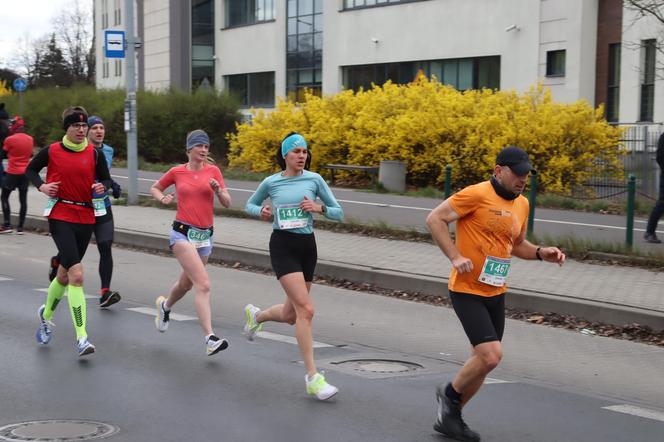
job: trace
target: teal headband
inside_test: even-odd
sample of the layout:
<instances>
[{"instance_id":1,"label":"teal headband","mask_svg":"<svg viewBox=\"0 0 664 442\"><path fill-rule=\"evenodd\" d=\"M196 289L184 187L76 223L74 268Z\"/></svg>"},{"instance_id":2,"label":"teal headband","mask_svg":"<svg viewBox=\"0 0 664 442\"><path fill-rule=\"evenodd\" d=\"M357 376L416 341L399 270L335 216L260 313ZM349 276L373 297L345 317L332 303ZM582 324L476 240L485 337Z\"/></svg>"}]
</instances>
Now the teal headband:
<instances>
[{"instance_id":1,"label":"teal headband","mask_svg":"<svg viewBox=\"0 0 664 442\"><path fill-rule=\"evenodd\" d=\"M296 148L303 148L307 149L307 145L306 141L302 135L298 134L293 134L284 139L281 145L281 150L282 158L285 158L288 152Z\"/></svg>"}]
</instances>

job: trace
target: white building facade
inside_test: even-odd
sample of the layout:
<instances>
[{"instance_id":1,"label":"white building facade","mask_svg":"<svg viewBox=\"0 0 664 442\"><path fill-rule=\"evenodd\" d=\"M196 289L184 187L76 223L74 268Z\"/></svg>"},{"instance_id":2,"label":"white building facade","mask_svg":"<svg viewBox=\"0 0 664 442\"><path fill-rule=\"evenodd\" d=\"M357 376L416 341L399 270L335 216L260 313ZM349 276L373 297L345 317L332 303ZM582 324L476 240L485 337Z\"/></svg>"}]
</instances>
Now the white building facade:
<instances>
[{"instance_id":1,"label":"white building facade","mask_svg":"<svg viewBox=\"0 0 664 442\"><path fill-rule=\"evenodd\" d=\"M172 87L189 90L206 84L238 95L244 107L273 108L277 97L300 98L306 88L325 95L391 81L399 83L411 82L419 70L461 90L484 87L525 91L540 81L551 90L554 99L565 103L583 99L595 106L606 102L608 119L618 122L664 122L664 81L652 69L664 62L652 44L663 45L661 23L638 19L617 0L211 0L136 0L137 32L143 43L138 56L138 87L156 90ZM97 39L97 87L122 87L124 70L116 77L113 62L103 58L102 38ZM94 0L97 37L107 28L114 28L116 2L124 6L124 0Z\"/></svg>"}]
</instances>

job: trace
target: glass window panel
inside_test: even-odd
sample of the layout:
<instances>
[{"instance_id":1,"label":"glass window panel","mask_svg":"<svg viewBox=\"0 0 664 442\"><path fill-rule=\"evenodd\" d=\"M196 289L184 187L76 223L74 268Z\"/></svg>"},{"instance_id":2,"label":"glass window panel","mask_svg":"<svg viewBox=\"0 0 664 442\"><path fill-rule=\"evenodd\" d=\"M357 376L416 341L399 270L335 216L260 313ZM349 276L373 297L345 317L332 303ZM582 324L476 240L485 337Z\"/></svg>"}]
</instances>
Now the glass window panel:
<instances>
[{"instance_id":1,"label":"glass window panel","mask_svg":"<svg viewBox=\"0 0 664 442\"><path fill-rule=\"evenodd\" d=\"M376 4L376 0L366 0L366 6L372 6Z\"/></svg>"},{"instance_id":2,"label":"glass window panel","mask_svg":"<svg viewBox=\"0 0 664 442\"><path fill-rule=\"evenodd\" d=\"M309 69L304 69L306 70L300 70L299 73L299 84L306 84L313 83L313 70Z\"/></svg>"},{"instance_id":3,"label":"glass window panel","mask_svg":"<svg viewBox=\"0 0 664 442\"><path fill-rule=\"evenodd\" d=\"M266 72L264 73L249 74L249 104L254 106L263 105L274 105L274 72Z\"/></svg>"},{"instance_id":4,"label":"glass window panel","mask_svg":"<svg viewBox=\"0 0 664 442\"><path fill-rule=\"evenodd\" d=\"M303 51L311 51L313 48L313 34L307 34L303 35L298 35L298 51L302 52Z\"/></svg>"},{"instance_id":5,"label":"glass window panel","mask_svg":"<svg viewBox=\"0 0 664 442\"><path fill-rule=\"evenodd\" d=\"M192 59L212 59L214 53L214 49L212 46L204 45L193 45L192 48Z\"/></svg>"},{"instance_id":6,"label":"glass window panel","mask_svg":"<svg viewBox=\"0 0 664 442\"><path fill-rule=\"evenodd\" d=\"M297 51L297 37L295 36L288 36L287 39L287 51L289 52L293 52Z\"/></svg>"},{"instance_id":7,"label":"glass window panel","mask_svg":"<svg viewBox=\"0 0 664 442\"><path fill-rule=\"evenodd\" d=\"M441 61L434 61L430 63L430 78L431 78L435 77L438 81L442 82L443 76L443 62Z\"/></svg>"},{"instance_id":8,"label":"glass window panel","mask_svg":"<svg viewBox=\"0 0 664 442\"><path fill-rule=\"evenodd\" d=\"M237 97L242 105L248 105L248 92L247 75L242 74L240 75L232 75L226 76L226 80L227 90L233 95Z\"/></svg>"},{"instance_id":9,"label":"glass window panel","mask_svg":"<svg viewBox=\"0 0 664 442\"><path fill-rule=\"evenodd\" d=\"M500 57L485 57L477 59L477 77L474 86L479 89L480 88L499 89L500 83Z\"/></svg>"},{"instance_id":10,"label":"glass window panel","mask_svg":"<svg viewBox=\"0 0 664 442\"><path fill-rule=\"evenodd\" d=\"M287 9L289 10L287 11L288 17L296 17L297 15L297 0L288 0Z\"/></svg>"},{"instance_id":11,"label":"glass window panel","mask_svg":"<svg viewBox=\"0 0 664 442\"><path fill-rule=\"evenodd\" d=\"M465 59L463 60L459 60L458 83L457 89L461 91L471 89L473 88L473 59Z\"/></svg>"},{"instance_id":12,"label":"glass window panel","mask_svg":"<svg viewBox=\"0 0 664 442\"><path fill-rule=\"evenodd\" d=\"M298 34L310 33L313 32L313 16L300 16L297 20L298 24L297 29Z\"/></svg>"},{"instance_id":13,"label":"glass window panel","mask_svg":"<svg viewBox=\"0 0 664 442\"><path fill-rule=\"evenodd\" d=\"M313 15L314 23L314 27L313 31L316 32L322 32L323 30L323 24L324 18L323 14L318 14L314 16Z\"/></svg>"},{"instance_id":14,"label":"glass window panel","mask_svg":"<svg viewBox=\"0 0 664 442\"><path fill-rule=\"evenodd\" d=\"M297 52L293 52L291 53L287 53L287 68L292 68L297 67L298 62L297 59Z\"/></svg>"},{"instance_id":15,"label":"glass window panel","mask_svg":"<svg viewBox=\"0 0 664 442\"><path fill-rule=\"evenodd\" d=\"M287 73L287 88L290 89L294 89L297 83L297 71L295 70L289 70Z\"/></svg>"},{"instance_id":16,"label":"glass window panel","mask_svg":"<svg viewBox=\"0 0 664 442\"><path fill-rule=\"evenodd\" d=\"M565 66L566 50L557 50L555 51L548 51L547 55L546 76L565 76Z\"/></svg>"},{"instance_id":17,"label":"glass window panel","mask_svg":"<svg viewBox=\"0 0 664 442\"><path fill-rule=\"evenodd\" d=\"M323 0L315 0L315 5L314 7L315 13L322 13L323 11Z\"/></svg>"},{"instance_id":18,"label":"glass window panel","mask_svg":"<svg viewBox=\"0 0 664 442\"><path fill-rule=\"evenodd\" d=\"M314 73L314 82L319 83L323 82L322 81L322 69L316 69Z\"/></svg>"},{"instance_id":19,"label":"glass window panel","mask_svg":"<svg viewBox=\"0 0 664 442\"><path fill-rule=\"evenodd\" d=\"M265 19L265 0L256 0L256 20L259 21L264 21Z\"/></svg>"},{"instance_id":20,"label":"glass window panel","mask_svg":"<svg viewBox=\"0 0 664 442\"><path fill-rule=\"evenodd\" d=\"M447 60L443 62L443 77L441 81L446 84L450 85L457 88L458 84L458 79L457 81L458 73L458 62L455 60Z\"/></svg>"},{"instance_id":21,"label":"glass window panel","mask_svg":"<svg viewBox=\"0 0 664 442\"><path fill-rule=\"evenodd\" d=\"M276 14L274 0L265 0L265 19L268 20L272 20L274 19Z\"/></svg>"},{"instance_id":22,"label":"glass window panel","mask_svg":"<svg viewBox=\"0 0 664 442\"><path fill-rule=\"evenodd\" d=\"M314 0L299 0L297 1L298 5L298 14L299 16L312 14L313 12L313 4Z\"/></svg>"},{"instance_id":23,"label":"glass window panel","mask_svg":"<svg viewBox=\"0 0 664 442\"><path fill-rule=\"evenodd\" d=\"M321 33L315 33L314 36L314 49L317 50L322 50L323 46L323 34Z\"/></svg>"},{"instance_id":24,"label":"glass window panel","mask_svg":"<svg viewBox=\"0 0 664 442\"><path fill-rule=\"evenodd\" d=\"M297 18L289 18L288 21L288 35L296 35L297 33Z\"/></svg>"},{"instance_id":25,"label":"glass window panel","mask_svg":"<svg viewBox=\"0 0 664 442\"><path fill-rule=\"evenodd\" d=\"M298 52L297 55L297 59L298 67L302 68L303 67L312 67L314 66L314 62L313 53L309 51L310 52Z\"/></svg>"},{"instance_id":26,"label":"glass window panel","mask_svg":"<svg viewBox=\"0 0 664 442\"><path fill-rule=\"evenodd\" d=\"M313 59L313 63L315 67L322 67L322 51L318 50L319 51L314 51Z\"/></svg>"}]
</instances>

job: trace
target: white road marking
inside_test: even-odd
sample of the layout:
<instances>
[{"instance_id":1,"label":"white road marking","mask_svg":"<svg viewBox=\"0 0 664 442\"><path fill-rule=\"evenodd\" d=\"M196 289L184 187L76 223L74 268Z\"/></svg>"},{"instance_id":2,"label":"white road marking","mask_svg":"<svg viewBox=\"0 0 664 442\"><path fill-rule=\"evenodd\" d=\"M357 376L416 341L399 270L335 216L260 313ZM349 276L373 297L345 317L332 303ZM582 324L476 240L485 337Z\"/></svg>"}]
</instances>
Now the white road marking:
<instances>
[{"instance_id":1,"label":"white road marking","mask_svg":"<svg viewBox=\"0 0 664 442\"><path fill-rule=\"evenodd\" d=\"M1 277L0 275L0 281L12 281L13 279L14 278Z\"/></svg>"},{"instance_id":2,"label":"white road marking","mask_svg":"<svg viewBox=\"0 0 664 442\"><path fill-rule=\"evenodd\" d=\"M657 411L626 404L616 405L612 406L602 407L604 409L621 413L628 414L648 419L664 422L664 412Z\"/></svg>"},{"instance_id":3,"label":"white road marking","mask_svg":"<svg viewBox=\"0 0 664 442\"><path fill-rule=\"evenodd\" d=\"M154 317L155 315L155 308L141 307L136 307L132 308L125 308L127 310L143 314ZM169 317L173 320L178 321L190 321L197 320L196 317L179 314L171 312Z\"/></svg>"},{"instance_id":4,"label":"white road marking","mask_svg":"<svg viewBox=\"0 0 664 442\"><path fill-rule=\"evenodd\" d=\"M492 378L488 378L488 377L484 379L484 384L500 384L513 383L517 383L514 381L509 381Z\"/></svg>"},{"instance_id":5,"label":"white road marking","mask_svg":"<svg viewBox=\"0 0 664 442\"><path fill-rule=\"evenodd\" d=\"M34 290L39 292L48 293L48 288L42 288L38 289L34 289ZM99 297L92 295L86 295L88 294L84 295L86 299L96 299ZM66 296L67 296L66 292L65 295Z\"/></svg>"},{"instance_id":6,"label":"white road marking","mask_svg":"<svg viewBox=\"0 0 664 442\"><path fill-rule=\"evenodd\" d=\"M274 333L263 331L261 331L256 334L257 337L265 339L297 345L297 340L293 337ZM314 341L313 346L315 348L329 348L335 346L328 344Z\"/></svg>"}]
</instances>

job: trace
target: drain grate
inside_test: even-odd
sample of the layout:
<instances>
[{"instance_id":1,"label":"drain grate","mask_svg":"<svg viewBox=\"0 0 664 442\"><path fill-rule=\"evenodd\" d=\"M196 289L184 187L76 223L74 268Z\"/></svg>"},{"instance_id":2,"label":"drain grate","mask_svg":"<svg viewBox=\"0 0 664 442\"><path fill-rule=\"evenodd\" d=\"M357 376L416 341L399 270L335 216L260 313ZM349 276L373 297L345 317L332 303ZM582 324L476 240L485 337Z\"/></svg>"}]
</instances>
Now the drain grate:
<instances>
[{"instance_id":1,"label":"drain grate","mask_svg":"<svg viewBox=\"0 0 664 442\"><path fill-rule=\"evenodd\" d=\"M83 420L40 420L8 425L0 428L0 441L13 442L31 441L50 442L85 441L102 439L115 434L120 430L116 427L105 423Z\"/></svg>"},{"instance_id":2,"label":"drain grate","mask_svg":"<svg viewBox=\"0 0 664 442\"><path fill-rule=\"evenodd\" d=\"M422 365L411 362L398 360L378 359L353 359L341 361L331 363L338 366L347 367L357 371L382 374L402 374L412 372L424 368Z\"/></svg>"}]
</instances>

